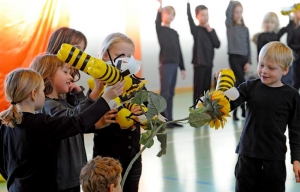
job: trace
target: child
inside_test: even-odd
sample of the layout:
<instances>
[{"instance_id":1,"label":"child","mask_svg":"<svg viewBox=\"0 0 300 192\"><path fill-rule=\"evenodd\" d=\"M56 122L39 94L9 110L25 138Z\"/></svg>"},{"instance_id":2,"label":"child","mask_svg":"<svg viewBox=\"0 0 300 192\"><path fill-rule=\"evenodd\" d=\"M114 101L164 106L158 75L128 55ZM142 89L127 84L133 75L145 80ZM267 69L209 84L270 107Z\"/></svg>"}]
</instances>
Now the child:
<instances>
[{"instance_id":1,"label":"child","mask_svg":"<svg viewBox=\"0 0 300 192\"><path fill-rule=\"evenodd\" d=\"M231 0L228 7L226 11L226 22L228 45L229 63L230 67L234 73L236 78L236 87L240 84L245 81L245 72L247 72L250 66L251 60L251 55L249 37L249 31L244 22L242 14L243 8L240 2ZM237 112L238 111L234 110L233 115L233 120L239 120L237 116ZM245 106L244 104L241 106L242 110L242 117L245 117Z\"/></svg>"},{"instance_id":2,"label":"child","mask_svg":"<svg viewBox=\"0 0 300 192\"><path fill-rule=\"evenodd\" d=\"M193 20L190 9L190 4L188 0L187 7L187 12L189 23L190 29L194 39L193 53L193 57L192 62L194 66L194 92L193 96L194 102L199 98L203 96L206 91L210 90L211 85L212 73L213 62L214 56L214 48L220 48L220 42L214 29L209 26L208 19L209 19L208 14L208 10L206 6L202 5L197 6L195 10L196 14L196 18L200 21L198 26L196 26Z\"/></svg>"},{"instance_id":3,"label":"child","mask_svg":"<svg viewBox=\"0 0 300 192\"><path fill-rule=\"evenodd\" d=\"M134 157L140 150L140 146L139 142L140 138L140 128L132 129L121 129L119 124L113 123L108 126L100 130L95 133L94 138L94 148L93 157L99 156L106 157L111 157L117 159L121 162L123 169L122 176L124 175L127 168L130 162ZM120 33L112 33L106 37L100 50L99 58L106 62L114 63L116 58L125 57L131 57L134 53L134 45L131 39L125 35ZM125 192L137 192L142 169L141 156L135 162L132 167L126 180L123 190ZM131 109L133 114L137 114L141 112L139 107ZM138 83L139 81L133 78L133 83Z\"/></svg>"},{"instance_id":4,"label":"child","mask_svg":"<svg viewBox=\"0 0 300 192\"><path fill-rule=\"evenodd\" d=\"M186 75L185 73L185 69L184 65L180 46L178 33L174 30L170 28L170 24L173 20L175 16L175 11L173 7L169 6L162 8L162 0L158 0L160 5L155 23L156 23L156 30L160 47L159 61L160 81L161 85L160 92L161 96L165 98L167 102L167 107L164 113L169 122L173 120L173 100L176 82L177 76L177 68L179 67L181 71L181 76L184 80ZM182 125L175 123L166 125L170 128L174 127L174 126L178 127L182 127Z\"/></svg>"},{"instance_id":5,"label":"child","mask_svg":"<svg viewBox=\"0 0 300 192\"><path fill-rule=\"evenodd\" d=\"M120 184L122 176L121 178L122 169L121 165L119 161L109 157L102 157L98 156L91 160L82 168L80 176L80 180L82 187L83 192L122 192L122 189Z\"/></svg>"},{"instance_id":6,"label":"child","mask_svg":"<svg viewBox=\"0 0 300 192\"><path fill-rule=\"evenodd\" d=\"M235 101L231 101L231 110L247 101L247 110L245 124L236 152L239 156L235 169L236 183L236 191L250 192L257 191L285 192L286 171L285 162L285 154L287 150L285 132L288 124L291 155L291 161L297 182L300 181L299 177L300 171L300 117L300 100L298 91L281 82L281 78L288 73L289 67L293 59L293 53L291 49L282 43L278 42L271 42L262 47L259 56L259 63L257 68L257 72L259 79L247 81L239 85L238 90L240 94L239 98Z\"/></svg>"},{"instance_id":7,"label":"child","mask_svg":"<svg viewBox=\"0 0 300 192\"><path fill-rule=\"evenodd\" d=\"M51 35L47 48L47 53L56 54L57 54L60 49L62 44L65 43L70 44L75 47L79 48L82 52L86 49L87 45L87 40L84 34L74 29L66 27L63 27L58 29ZM80 72L76 69L72 67L72 72L73 82L71 82L69 91L66 95L66 99L71 106L75 106L85 99L85 96L83 92L85 87L77 86L74 82L80 80Z\"/></svg>"},{"instance_id":8,"label":"child","mask_svg":"<svg viewBox=\"0 0 300 192\"><path fill-rule=\"evenodd\" d=\"M78 115L70 117L52 117L42 114L34 114L36 110L41 110L45 100L44 90L45 90L43 79L38 73L28 69L18 69L13 71L6 77L5 84L6 97L11 102L11 106L6 110L1 112L0 119L2 121L1 130L1 134L3 145L5 170L8 176L7 183L7 187L9 192L30 191L57 191L55 171L56 170L55 159L53 155L55 152L54 144L58 141L85 131L96 123L109 109L108 102L112 99L121 94L123 89L124 83L118 83L105 93L102 98L98 99L87 109Z\"/></svg>"},{"instance_id":9,"label":"child","mask_svg":"<svg viewBox=\"0 0 300 192\"><path fill-rule=\"evenodd\" d=\"M58 187L59 191L69 192L68 191L74 192L75 188L76 188L78 192L80 191L80 184L78 176L80 172L82 166L87 162L85 149L84 144L83 135L79 135L72 138L68 138L64 141L62 141L58 151L57 160L58 158L57 167L58 169L57 178ZM83 51L87 48L87 40L84 34L74 29L66 27L58 28L51 36L47 48L47 53L57 54L60 49L62 44L67 43L72 45L78 48ZM68 108L72 111L80 102L86 99L84 93L84 87L79 86L74 83L80 79L80 73L76 68L71 67L72 71L71 75L73 79L69 86L69 91L65 94L61 95L60 104ZM43 72L39 71L43 78L49 78L44 76L44 73L48 68L44 68ZM81 157L77 159L77 151L80 151ZM69 145L69 141L71 142L72 139L72 145ZM51 100L47 101L51 103ZM51 112L49 115L53 115ZM66 163L69 166L65 166Z\"/></svg>"},{"instance_id":10,"label":"child","mask_svg":"<svg viewBox=\"0 0 300 192\"><path fill-rule=\"evenodd\" d=\"M98 97L103 87L98 83L96 83L96 87L88 97L77 105L75 106L70 105L66 100L59 96L65 94L70 90L70 83L73 79L70 73L71 69L69 65L65 64L54 55L50 54L44 54L36 57L31 64L30 68L38 72L43 78L45 82L45 90L46 100L42 109L42 113L52 116L73 116L78 114L90 106ZM81 168L87 161L86 153L84 143L83 134L78 134L76 135L65 139L60 142L57 147L57 179L58 189L61 191L76 191L80 192L80 185L79 176ZM105 126L105 120L107 117L115 117L114 113L118 110L110 110L95 126L98 128ZM93 127L87 131L89 132L93 132ZM111 122L116 122L111 120L107 120Z\"/></svg>"},{"instance_id":11,"label":"child","mask_svg":"<svg viewBox=\"0 0 300 192\"><path fill-rule=\"evenodd\" d=\"M296 10L295 14L294 12L294 17L293 21L291 21L289 26L288 29L288 36L287 40L288 45L294 52L296 56L292 66L293 66L293 75L292 73L293 81L293 87L297 90L299 90L300 86L300 38L299 40L300 30L299 26L300 18L300 10Z\"/></svg>"},{"instance_id":12,"label":"child","mask_svg":"<svg viewBox=\"0 0 300 192\"><path fill-rule=\"evenodd\" d=\"M259 34L257 40L257 53L258 55L260 51L263 46L268 43L274 41L280 41L281 36L285 33L287 32L287 27L284 27L279 30L279 21L277 16L276 13L272 12L268 12L265 16L263 22L262 27L263 25L263 30L264 32ZM292 85L292 73L291 75L292 70L290 69L287 75L283 76L283 77L282 81L289 85Z\"/></svg>"}]
</instances>

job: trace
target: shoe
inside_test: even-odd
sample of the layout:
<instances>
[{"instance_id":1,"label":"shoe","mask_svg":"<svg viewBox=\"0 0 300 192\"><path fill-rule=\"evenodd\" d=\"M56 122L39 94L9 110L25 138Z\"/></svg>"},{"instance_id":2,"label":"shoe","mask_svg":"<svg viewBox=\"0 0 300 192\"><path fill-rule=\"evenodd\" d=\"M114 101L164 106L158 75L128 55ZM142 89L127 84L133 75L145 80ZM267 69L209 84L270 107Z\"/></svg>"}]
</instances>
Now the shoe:
<instances>
[{"instance_id":1,"label":"shoe","mask_svg":"<svg viewBox=\"0 0 300 192\"><path fill-rule=\"evenodd\" d=\"M174 128L174 125L173 127L172 123L168 124L167 124L166 128Z\"/></svg>"},{"instance_id":2,"label":"shoe","mask_svg":"<svg viewBox=\"0 0 300 192\"><path fill-rule=\"evenodd\" d=\"M171 123L171 125L173 125L175 127L183 127L183 125L181 124L175 123Z\"/></svg>"}]
</instances>

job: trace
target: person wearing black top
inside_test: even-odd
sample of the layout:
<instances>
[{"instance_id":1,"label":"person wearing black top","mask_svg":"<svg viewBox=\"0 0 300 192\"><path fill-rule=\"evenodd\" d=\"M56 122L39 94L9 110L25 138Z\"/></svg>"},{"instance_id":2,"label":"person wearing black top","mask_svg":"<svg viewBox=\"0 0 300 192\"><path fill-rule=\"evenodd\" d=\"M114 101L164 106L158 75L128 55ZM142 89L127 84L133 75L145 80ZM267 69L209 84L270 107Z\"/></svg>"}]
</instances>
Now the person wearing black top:
<instances>
[{"instance_id":1,"label":"person wearing black top","mask_svg":"<svg viewBox=\"0 0 300 192\"><path fill-rule=\"evenodd\" d=\"M285 45L279 42L272 42L265 45L260 52L260 58L257 70L259 79L251 80L245 82L239 85L238 90L240 94L238 99L230 102L232 110L245 102L247 106L246 110L246 118L244 126L236 152L239 156L235 169L236 183L236 191L250 192L257 191L285 192L286 171L285 162L285 155L287 151L285 134L287 125L289 130L289 137L291 153L291 160L297 181L300 181L299 177L300 171L300 117L300 99L298 91L287 85L281 82L281 77L286 74L293 59L293 55L292 50Z\"/></svg>"},{"instance_id":2,"label":"person wearing black top","mask_svg":"<svg viewBox=\"0 0 300 192\"><path fill-rule=\"evenodd\" d=\"M187 12L190 29L192 35L194 40L192 65L194 65L194 86L193 101L195 102L196 100L204 95L204 92L209 91L211 86L212 72L213 63L214 55L214 48L220 48L220 42L216 33L214 29L209 26L208 21L208 10L206 6L202 5L197 6L195 11L196 13L196 17L199 21L199 25L197 27L195 24L191 14L189 0L188 0L187 7Z\"/></svg>"},{"instance_id":3,"label":"person wearing black top","mask_svg":"<svg viewBox=\"0 0 300 192\"><path fill-rule=\"evenodd\" d=\"M288 29L291 25L291 21L286 27L284 27L279 30L279 20L275 12L268 12L265 16L263 22L263 26L264 32L259 34L257 38L257 42L255 42L257 45L257 60L260 51L263 46L268 43L274 41L280 41L281 36L285 34L288 30ZM287 75L283 76L282 81L289 85L292 85L292 69L291 67Z\"/></svg>"},{"instance_id":4,"label":"person wearing black top","mask_svg":"<svg viewBox=\"0 0 300 192\"><path fill-rule=\"evenodd\" d=\"M3 152L2 156L4 161L2 170L5 170L7 177L7 189L11 192L48 191L57 191L56 175L55 150L53 146L62 139L82 133L88 128L92 127L104 114L110 110L108 103L113 98L122 93L124 83L118 83L104 95L83 112L76 116L68 117L52 117L42 114L34 114L34 112L41 109L45 100L44 89L44 83L42 77L37 73L28 69L18 69L11 72L6 79L6 93L7 99L11 101L11 105L7 110L0 112L0 120L2 121L1 130L1 140L3 148Z\"/></svg>"},{"instance_id":5,"label":"person wearing black top","mask_svg":"<svg viewBox=\"0 0 300 192\"><path fill-rule=\"evenodd\" d=\"M291 20L290 23L290 27L288 28L288 32L287 43L289 47L293 50L296 56L296 57L293 63L293 75L292 73L293 80L293 84L292 86L297 90L299 90L300 86L300 37L300 29L299 25L300 19L300 10L296 10L295 14L294 15L294 20Z\"/></svg>"},{"instance_id":6,"label":"person wearing black top","mask_svg":"<svg viewBox=\"0 0 300 192\"><path fill-rule=\"evenodd\" d=\"M156 31L160 48L159 59L160 85L161 83L160 91L160 95L166 99L167 103L167 107L164 112L168 121L173 121L173 100L176 83L177 77L177 70L179 66L181 73L182 80L186 77L184 64L181 50L180 46L179 37L178 33L173 29L170 28L170 24L173 20L175 16L175 11L173 7L169 6L162 8L162 0L157 0L160 2L160 6L157 15L155 23L156 25ZM175 123L171 124L168 124L169 129L170 128L175 126L182 127L182 125Z\"/></svg>"}]
</instances>

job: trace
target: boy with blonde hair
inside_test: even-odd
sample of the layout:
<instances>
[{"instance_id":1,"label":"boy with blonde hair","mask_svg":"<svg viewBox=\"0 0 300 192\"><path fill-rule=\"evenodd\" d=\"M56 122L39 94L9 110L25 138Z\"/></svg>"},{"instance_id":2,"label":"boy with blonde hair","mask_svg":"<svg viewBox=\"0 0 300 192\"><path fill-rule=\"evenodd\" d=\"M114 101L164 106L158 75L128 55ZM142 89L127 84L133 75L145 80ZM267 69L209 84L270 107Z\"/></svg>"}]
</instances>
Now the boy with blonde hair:
<instances>
[{"instance_id":1,"label":"boy with blonde hair","mask_svg":"<svg viewBox=\"0 0 300 192\"><path fill-rule=\"evenodd\" d=\"M91 160L82 168L80 176L80 180L82 187L83 192L122 192L122 189L120 184L121 182L122 176L121 178L122 168L120 163L118 160L108 157L102 157L98 156Z\"/></svg>"},{"instance_id":2,"label":"boy with blonde hair","mask_svg":"<svg viewBox=\"0 0 300 192\"><path fill-rule=\"evenodd\" d=\"M162 9L162 0L158 0L160 4L157 15L156 22L155 20L156 26L156 30L159 43L160 47L159 59L160 85L161 83L160 92L161 96L165 98L167 103L167 107L164 113L169 122L173 120L173 100L176 83L177 77L177 70L179 66L181 73L182 80L186 77L184 64L181 50L180 46L179 37L178 33L173 29L170 28L170 23L174 20L175 14L175 9L171 6L167 6ZM182 127L182 125L175 123L169 124L166 126L170 128L175 127Z\"/></svg>"},{"instance_id":3,"label":"boy with blonde hair","mask_svg":"<svg viewBox=\"0 0 300 192\"><path fill-rule=\"evenodd\" d=\"M236 184L236 191L250 192L257 191L285 192L285 186L286 177L285 154L287 150L286 143L286 137L284 134L288 125L291 156L291 164L292 162L296 181L299 182L300 167L299 163L300 159L300 111L299 94L297 90L281 82L281 78L288 73L290 65L293 60L293 53L291 49L282 43L278 42L270 42L261 49L259 56L259 61L257 71L259 79L251 80L245 82L239 85L238 90L240 94L239 98L235 101L231 101L231 111L246 101L247 104L246 118L243 131L241 135L239 143L236 149L236 153L239 154L238 160L235 168Z\"/></svg>"}]
</instances>

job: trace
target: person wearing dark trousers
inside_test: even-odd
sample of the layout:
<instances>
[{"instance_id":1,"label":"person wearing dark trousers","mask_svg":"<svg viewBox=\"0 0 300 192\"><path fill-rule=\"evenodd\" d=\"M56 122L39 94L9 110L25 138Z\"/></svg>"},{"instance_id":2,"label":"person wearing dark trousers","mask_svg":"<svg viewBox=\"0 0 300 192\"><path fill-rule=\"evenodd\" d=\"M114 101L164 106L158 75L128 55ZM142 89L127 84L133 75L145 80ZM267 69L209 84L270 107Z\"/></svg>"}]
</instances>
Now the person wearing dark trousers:
<instances>
[{"instance_id":1,"label":"person wearing dark trousers","mask_svg":"<svg viewBox=\"0 0 300 192\"><path fill-rule=\"evenodd\" d=\"M173 121L173 99L175 90L177 75L178 66L181 71L181 76L184 80L186 75L185 73L185 69L181 50L180 46L179 37L178 33L173 29L170 28L170 24L173 20L175 16L175 9L171 6L167 6L162 9L162 0L158 0L160 4L155 22L156 26L156 31L160 48L159 59L160 87L160 92L161 96L165 98L167 103L167 107L164 113L168 121ZM168 128L179 127L184 126L176 123L175 123L171 123L167 125Z\"/></svg>"},{"instance_id":2,"label":"person wearing dark trousers","mask_svg":"<svg viewBox=\"0 0 300 192\"><path fill-rule=\"evenodd\" d=\"M242 14L243 12L243 8L240 2L231 0L226 11L226 20L225 22L227 30L228 47L229 61L230 68L232 69L236 77L236 86L245 81L245 72L249 71L251 60L250 41L248 28L245 25ZM237 112L235 109L233 112L233 120L239 120L237 116ZM242 117L245 117L245 105L243 104L241 105L242 111Z\"/></svg>"},{"instance_id":3,"label":"person wearing dark trousers","mask_svg":"<svg viewBox=\"0 0 300 192\"><path fill-rule=\"evenodd\" d=\"M212 72L213 63L214 55L214 48L220 48L220 42L217 35L215 29L211 28L208 22L209 18L208 13L208 9L206 6L202 5L197 6L195 10L196 17L199 24L196 26L192 17L191 13L189 0L187 2L187 12L190 29L192 35L194 40L192 65L194 65L194 81L193 98L193 102L204 95L204 92L209 91L211 86Z\"/></svg>"},{"instance_id":4,"label":"person wearing dark trousers","mask_svg":"<svg viewBox=\"0 0 300 192\"><path fill-rule=\"evenodd\" d=\"M300 102L299 92L290 86L285 84L281 81L282 77L287 74L294 57L293 52L289 47L279 42L270 42L263 47L259 56L259 62L257 70L258 79L250 80L244 82L237 87L239 94L238 99L229 102L232 110L246 102L247 104L245 123L235 152L239 155L234 172L236 179L236 192L285 192L286 171L285 162L287 149L285 132L288 131L291 159L291 163L293 166L295 181L300 183L300 141Z\"/></svg>"},{"instance_id":5,"label":"person wearing dark trousers","mask_svg":"<svg viewBox=\"0 0 300 192\"><path fill-rule=\"evenodd\" d=\"M296 56L292 66L293 66L293 72L292 76L293 82L292 86L297 90L299 90L300 86L300 37L299 39L300 33L300 29L299 25L300 17L300 10L296 10L295 14L294 12L294 17L292 21L290 22L290 26L288 29L288 38L287 36L288 45L294 52Z\"/></svg>"}]
</instances>

